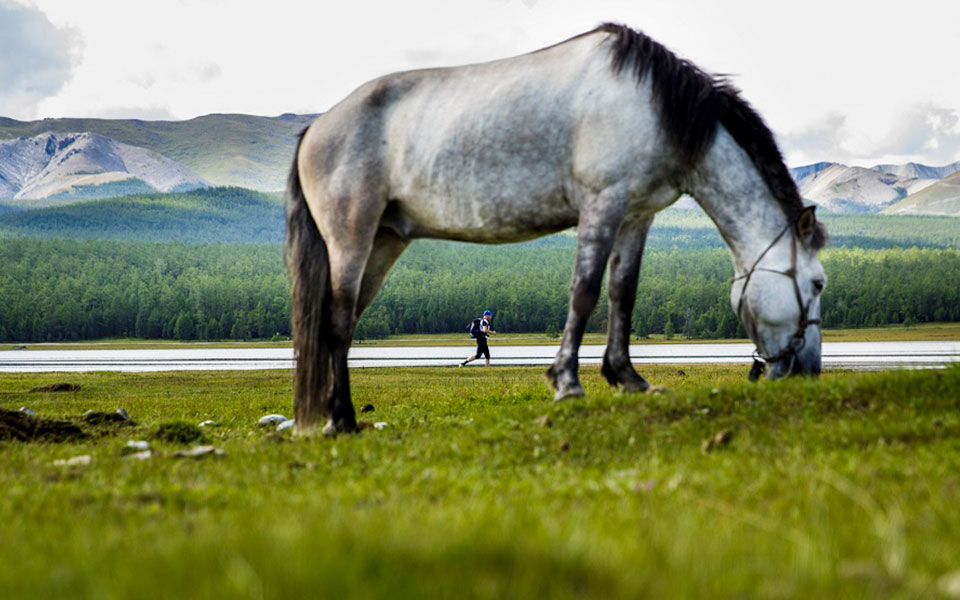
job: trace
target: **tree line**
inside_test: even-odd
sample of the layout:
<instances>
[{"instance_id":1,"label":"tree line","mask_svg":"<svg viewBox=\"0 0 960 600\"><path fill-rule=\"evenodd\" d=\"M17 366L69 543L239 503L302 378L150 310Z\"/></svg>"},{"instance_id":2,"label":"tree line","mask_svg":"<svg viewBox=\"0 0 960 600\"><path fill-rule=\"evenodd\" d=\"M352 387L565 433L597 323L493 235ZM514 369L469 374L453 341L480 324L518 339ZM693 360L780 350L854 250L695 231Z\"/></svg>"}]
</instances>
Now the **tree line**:
<instances>
[{"instance_id":1,"label":"tree line","mask_svg":"<svg viewBox=\"0 0 960 600\"><path fill-rule=\"evenodd\" d=\"M209 243L281 243L284 235L283 199L280 194L266 194L236 187L223 187L175 193L134 195L19 211L0 203L0 237L36 237L40 238ZM822 213L821 217L830 229L831 247L883 249L899 247L960 248L960 230L956 217L842 214ZM647 248L724 248L723 243L712 221L699 209L674 209L664 210L657 215L647 240ZM537 243L574 248L577 240L569 231L544 238Z\"/></svg>"},{"instance_id":2,"label":"tree line","mask_svg":"<svg viewBox=\"0 0 960 600\"><path fill-rule=\"evenodd\" d=\"M288 285L280 245L204 244L19 239L0 242L0 341L51 341L121 337L197 340L269 338L291 334ZM465 333L469 320L488 307L496 312L498 331L547 332L562 330L566 315L574 249L562 241L546 241L495 247L427 241L415 242L400 260L358 326L357 337L363 339L402 333ZM927 249L838 249L826 250L821 256L829 281L822 303L825 327L852 327L960 320L960 251ZM726 338L744 335L728 301L733 269L725 249L672 249L649 250L644 260L632 327L636 336L677 333L693 338ZM606 330L606 299L603 295L587 326L590 331Z\"/></svg>"}]
</instances>

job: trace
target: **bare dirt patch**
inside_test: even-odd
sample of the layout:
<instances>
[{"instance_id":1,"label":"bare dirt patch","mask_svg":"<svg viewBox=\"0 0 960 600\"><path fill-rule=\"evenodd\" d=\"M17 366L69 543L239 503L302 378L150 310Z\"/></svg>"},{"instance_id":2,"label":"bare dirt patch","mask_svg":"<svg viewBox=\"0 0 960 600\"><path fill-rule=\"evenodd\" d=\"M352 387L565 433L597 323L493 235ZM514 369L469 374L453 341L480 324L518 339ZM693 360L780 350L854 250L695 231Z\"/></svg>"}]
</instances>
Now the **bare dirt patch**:
<instances>
[{"instance_id":1,"label":"bare dirt patch","mask_svg":"<svg viewBox=\"0 0 960 600\"><path fill-rule=\"evenodd\" d=\"M82 388L79 384L75 384L63 382L59 382L49 385L36 387L29 390L32 393L57 392L67 392L78 391Z\"/></svg>"},{"instance_id":2,"label":"bare dirt patch","mask_svg":"<svg viewBox=\"0 0 960 600\"><path fill-rule=\"evenodd\" d=\"M44 441L51 442L62 442L73 441L89 437L77 424L69 421L44 418L33 416L23 412L0 409L0 440L14 440L24 442Z\"/></svg>"}]
</instances>

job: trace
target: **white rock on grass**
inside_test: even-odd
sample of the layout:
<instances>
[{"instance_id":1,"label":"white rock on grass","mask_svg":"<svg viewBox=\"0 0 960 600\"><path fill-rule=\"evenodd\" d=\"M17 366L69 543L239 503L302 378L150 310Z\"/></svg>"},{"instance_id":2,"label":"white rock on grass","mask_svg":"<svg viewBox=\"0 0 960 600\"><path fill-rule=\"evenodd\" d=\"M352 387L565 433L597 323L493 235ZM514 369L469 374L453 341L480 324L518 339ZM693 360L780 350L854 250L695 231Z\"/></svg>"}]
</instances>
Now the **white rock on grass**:
<instances>
[{"instance_id":1,"label":"white rock on grass","mask_svg":"<svg viewBox=\"0 0 960 600\"><path fill-rule=\"evenodd\" d=\"M179 451L172 455L176 458L194 458L217 457L225 456L225 452L221 449L214 446L206 445L201 446L196 446L187 451Z\"/></svg>"},{"instance_id":2,"label":"white rock on grass","mask_svg":"<svg viewBox=\"0 0 960 600\"><path fill-rule=\"evenodd\" d=\"M292 428L295 424L295 419L287 419L277 425L276 431L280 432Z\"/></svg>"},{"instance_id":3,"label":"white rock on grass","mask_svg":"<svg viewBox=\"0 0 960 600\"><path fill-rule=\"evenodd\" d=\"M66 459L59 459L52 462L54 466L68 467L79 466L89 466L92 462L92 457L89 455L81 455Z\"/></svg>"},{"instance_id":4,"label":"white rock on grass","mask_svg":"<svg viewBox=\"0 0 960 600\"><path fill-rule=\"evenodd\" d=\"M121 408L117 409L116 414L117 414L124 419L122 420L128 421L132 419L125 409L121 407Z\"/></svg>"},{"instance_id":5,"label":"white rock on grass","mask_svg":"<svg viewBox=\"0 0 960 600\"><path fill-rule=\"evenodd\" d=\"M128 440L125 447L132 450L140 451L149 450L149 444L147 441L137 440Z\"/></svg>"},{"instance_id":6,"label":"white rock on grass","mask_svg":"<svg viewBox=\"0 0 960 600\"><path fill-rule=\"evenodd\" d=\"M206 420L198 424L199 427L215 427L219 426L219 423L215 421L211 420Z\"/></svg>"},{"instance_id":7,"label":"white rock on grass","mask_svg":"<svg viewBox=\"0 0 960 600\"><path fill-rule=\"evenodd\" d=\"M138 452L126 455L123 460L134 460L143 461L152 458L153 454L152 450L147 450Z\"/></svg>"},{"instance_id":8,"label":"white rock on grass","mask_svg":"<svg viewBox=\"0 0 960 600\"><path fill-rule=\"evenodd\" d=\"M377 422L373 424L373 427L377 430L382 430L388 426L388 422Z\"/></svg>"},{"instance_id":9,"label":"white rock on grass","mask_svg":"<svg viewBox=\"0 0 960 600\"><path fill-rule=\"evenodd\" d=\"M288 420L285 416L278 414L270 414L264 416L259 419L259 425L263 426L277 424L281 423Z\"/></svg>"},{"instance_id":10,"label":"white rock on grass","mask_svg":"<svg viewBox=\"0 0 960 600\"><path fill-rule=\"evenodd\" d=\"M960 598L960 570L956 570L948 573L940 577L938 581L938 586L944 595L950 598Z\"/></svg>"},{"instance_id":11,"label":"white rock on grass","mask_svg":"<svg viewBox=\"0 0 960 600\"><path fill-rule=\"evenodd\" d=\"M22 405L18 411L32 417L36 415L35 411L32 410Z\"/></svg>"}]
</instances>

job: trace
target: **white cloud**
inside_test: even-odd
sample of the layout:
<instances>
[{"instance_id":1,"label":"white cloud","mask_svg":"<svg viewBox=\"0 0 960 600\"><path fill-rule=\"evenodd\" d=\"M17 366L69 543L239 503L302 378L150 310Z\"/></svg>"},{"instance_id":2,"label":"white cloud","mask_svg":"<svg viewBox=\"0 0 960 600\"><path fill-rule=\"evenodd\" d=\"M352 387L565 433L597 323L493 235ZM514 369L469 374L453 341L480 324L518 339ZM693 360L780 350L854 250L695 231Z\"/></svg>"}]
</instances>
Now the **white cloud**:
<instances>
[{"instance_id":1,"label":"white cloud","mask_svg":"<svg viewBox=\"0 0 960 600\"><path fill-rule=\"evenodd\" d=\"M158 120L176 120L176 116L172 113L168 107L157 105L151 106L142 106L124 107L120 106L112 107L105 107L92 112L76 116L81 116L90 118L121 119Z\"/></svg>"},{"instance_id":2,"label":"white cloud","mask_svg":"<svg viewBox=\"0 0 960 600\"><path fill-rule=\"evenodd\" d=\"M904 10L826 0L806 0L802 5L764 1L651 0L406 0L400 3L383 0L320 0L308 3L297 0L179 0L175 2L132 2L125 0L34 0L57 27L69 26L82 34L85 44L83 59L74 67L72 80L56 94L39 102L38 116L96 114L113 107L164 107L179 119L214 112L238 112L273 115L294 111L324 111L368 79L398 70L485 61L535 50L612 20L635 26L707 70L735 74L734 81L776 132L782 132L787 155L870 161L870 154L917 147L908 128L921 125L919 159L929 163L949 154L955 141L946 125L914 120L903 107L930 105L948 111L960 111L960 80L949 71L960 51L960 3L955 0L915 0ZM841 132L830 119L842 116Z\"/></svg>"},{"instance_id":3,"label":"white cloud","mask_svg":"<svg viewBox=\"0 0 960 600\"><path fill-rule=\"evenodd\" d=\"M905 110L889 132L878 145L874 153L899 156L921 156L934 165L945 164L960 159L960 119L956 110L941 107L929 102L916 105Z\"/></svg>"},{"instance_id":4,"label":"white cloud","mask_svg":"<svg viewBox=\"0 0 960 600\"><path fill-rule=\"evenodd\" d=\"M794 131L778 136L789 165L796 166L821 161L838 162L851 165L870 166L879 163L919 162L933 166L940 166L960 159L960 115L957 110L942 107L930 102L922 102L899 110L874 131L858 131L850 128L848 116L838 113L831 113Z\"/></svg>"},{"instance_id":5,"label":"white cloud","mask_svg":"<svg viewBox=\"0 0 960 600\"><path fill-rule=\"evenodd\" d=\"M21 119L32 119L36 114L37 104L45 98L56 94L71 77L74 60L80 48L79 39L73 30L55 27L43 12L36 8L13 3L8 0L0 0L0 115Z\"/></svg>"},{"instance_id":6,"label":"white cloud","mask_svg":"<svg viewBox=\"0 0 960 600\"><path fill-rule=\"evenodd\" d=\"M822 161L837 162L848 162L852 157L852 153L844 147L848 133L846 126L846 117L839 113L834 112L828 114L818 121L809 124L793 132L778 136L778 140L781 146L788 164L796 166Z\"/></svg>"}]
</instances>

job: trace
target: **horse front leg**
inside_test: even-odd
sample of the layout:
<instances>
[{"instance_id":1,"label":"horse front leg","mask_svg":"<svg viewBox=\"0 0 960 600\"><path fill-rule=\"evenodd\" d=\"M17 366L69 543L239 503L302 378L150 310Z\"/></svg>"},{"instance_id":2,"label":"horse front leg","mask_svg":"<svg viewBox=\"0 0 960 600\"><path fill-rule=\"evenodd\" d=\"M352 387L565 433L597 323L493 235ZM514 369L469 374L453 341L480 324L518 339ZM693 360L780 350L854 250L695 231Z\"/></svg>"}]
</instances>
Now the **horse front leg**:
<instances>
[{"instance_id":1,"label":"horse front leg","mask_svg":"<svg viewBox=\"0 0 960 600\"><path fill-rule=\"evenodd\" d=\"M627 194L609 191L598 195L582 209L578 229L578 244L571 290L568 314L560 349L553 363L547 372L547 377L555 391L554 399L558 401L569 397L582 396L584 392L578 377L578 353L589 316L596 304L600 292L603 274L626 204Z\"/></svg>"},{"instance_id":2,"label":"horse front leg","mask_svg":"<svg viewBox=\"0 0 960 600\"><path fill-rule=\"evenodd\" d=\"M608 342L602 365L602 374L612 386L620 385L623 392L644 392L650 387L648 382L636 372L630 361L629 352L629 345L631 318L635 302L642 257L648 231L653 221L653 217L645 217L634 220L625 221L615 239L608 265L608 279L607 284L609 301Z\"/></svg>"}]
</instances>

